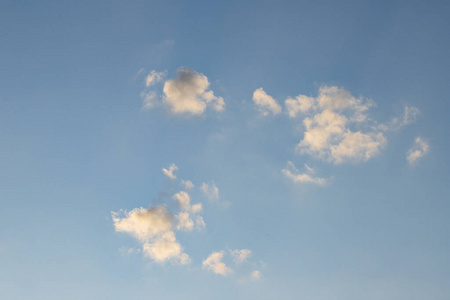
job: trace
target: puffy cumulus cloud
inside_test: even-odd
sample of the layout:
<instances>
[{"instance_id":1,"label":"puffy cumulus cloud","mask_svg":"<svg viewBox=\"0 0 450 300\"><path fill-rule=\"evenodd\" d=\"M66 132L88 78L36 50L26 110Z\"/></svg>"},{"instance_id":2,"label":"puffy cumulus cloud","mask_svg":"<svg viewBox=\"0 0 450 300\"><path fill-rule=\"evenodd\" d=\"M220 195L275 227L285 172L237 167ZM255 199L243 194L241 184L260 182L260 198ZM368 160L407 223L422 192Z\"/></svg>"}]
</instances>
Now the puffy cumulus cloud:
<instances>
[{"instance_id":1,"label":"puffy cumulus cloud","mask_svg":"<svg viewBox=\"0 0 450 300\"><path fill-rule=\"evenodd\" d=\"M299 171L291 161L287 161L287 167L284 169L282 169L282 173L288 178L293 181L297 183L310 183L319 185L323 185L327 183L327 179L323 178L315 177L313 176L315 172L314 169L305 164L306 173L300 173Z\"/></svg>"},{"instance_id":2,"label":"puffy cumulus cloud","mask_svg":"<svg viewBox=\"0 0 450 300\"><path fill-rule=\"evenodd\" d=\"M182 210L189 210L190 206L190 197L188 193L184 191L183 191L176 193L173 197L174 200L176 200L179 206Z\"/></svg>"},{"instance_id":3,"label":"puffy cumulus cloud","mask_svg":"<svg viewBox=\"0 0 450 300\"><path fill-rule=\"evenodd\" d=\"M199 115L203 114L208 106L217 111L223 111L225 107L225 103L222 97L215 96L213 91L208 89L210 84L207 77L205 75L188 68L181 68L177 70L177 77L166 81L163 88L164 96L163 102L172 114L182 114Z\"/></svg>"},{"instance_id":4,"label":"puffy cumulus cloud","mask_svg":"<svg viewBox=\"0 0 450 300\"><path fill-rule=\"evenodd\" d=\"M238 249L234 250L230 250L230 254L231 254L236 264L240 264L246 261L251 255L252 251L248 249L243 249L239 250Z\"/></svg>"},{"instance_id":5,"label":"puffy cumulus cloud","mask_svg":"<svg viewBox=\"0 0 450 300\"><path fill-rule=\"evenodd\" d=\"M253 101L255 105L260 112L263 116L268 116L270 113L274 115L280 114L282 110L281 106L279 105L275 99L266 93L263 89L264 88L259 88L254 91L253 96Z\"/></svg>"},{"instance_id":6,"label":"puffy cumulus cloud","mask_svg":"<svg viewBox=\"0 0 450 300\"><path fill-rule=\"evenodd\" d=\"M200 188L201 190L208 199L212 201L218 201L219 197L219 190L215 183L212 181L209 183L202 183L201 187Z\"/></svg>"},{"instance_id":7,"label":"puffy cumulus cloud","mask_svg":"<svg viewBox=\"0 0 450 300\"><path fill-rule=\"evenodd\" d=\"M124 232L129 234L141 241L146 241L156 236L164 233L170 230L173 223L174 217L164 206L157 206L146 209L144 208L136 208L128 212L122 210L119 212L112 212L112 217L116 232Z\"/></svg>"},{"instance_id":8,"label":"puffy cumulus cloud","mask_svg":"<svg viewBox=\"0 0 450 300\"><path fill-rule=\"evenodd\" d=\"M306 153L331 162L337 163L366 161L376 156L385 145L386 141L381 129L376 126L369 126L372 121L367 117L367 111L374 105L374 101L354 97L347 90L334 86L323 86L319 89L319 93L316 98L300 95L295 98L288 98L285 102L285 106L288 114L292 119L300 114L306 115L303 121L305 128L304 136L297 146L298 153ZM303 176L304 180L308 180L308 176Z\"/></svg>"},{"instance_id":9,"label":"puffy cumulus cloud","mask_svg":"<svg viewBox=\"0 0 450 300\"><path fill-rule=\"evenodd\" d=\"M165 80L168 71L160 72L153 70L145 77L145 88L141 93L141 97L143 101L142 109L145 110L160 106L165 107L171 113L175 115L185 114L186 115L202 115L208 107L215 111L223 111L225 107L224 99L215 95L213 91L208 88L210 84L206 76L191 69L184 67L177 70L177 77L172 79ZM163 81L162 87L162 91L156 86Z\"/></svg>"},{"instance_id":10,"label":"puffy cumulus cloud","mask_svg":"<svg viewBox=\"0 0 450 300\"><path fill-rule=\"evenodd\" d=\"M407 151L406 156L407 160L410 165L414 165L417 161L426 155L429 151L429 144L421 138L417 137L415 140L415 143L413 147Z\"/></svg>"},{"instance_id":11,"label":"puffy cumulus cloud","mask_svg":"<svg viewBox=\"0 0 450 300\"><path fill-rule=\"evenodd\" d=\"M260 271L259 270L255 270L251 273L250 278L253 280L259 280L261 277L262 276Z\"/></svg>"},{"instance_id":12,"label":"puffy cumulus cloud","mask_svg":"<svg viewBox=\"0 0 450 300\"><path fill-rule=\"evenodd\" d=\"M136 208L129 212L125 211L116 212L112 212L112 216L116 232L125 232L137 238L142 244L142 250L143 254L157 262L161 262L170 261L184 264L189 262L189 256L183 252L183 248L176 240L175 234L172 229L177 218L162 206L147 208Z\"/></svg>"},{"instance_id":13,"label":"puffy cumulus cloud","mask_svg":"<svg viewBox=\"0 0 450 300\"><path fill-rule=\"evenodd\" d=\"M175 172L178 171L178 168L173 162L169 167L168 169L164 168L162 170L164 175L165 175L171 179L176 179L176 177Z\"/></svg>"},{"instance_id":14,"label":"puffy cumulus cloud","mask_svg":"<svg viewBox=\"0 0 450 300\"><path fill-rule=\"evenodd\" d=\"M224 276L228 275L232 273L232 269L229 267L222 261L224 256L224 251L219 251L221 252L214 252L209 255L202 263L202 267L213 272Z\"/></svg>"},{"instance_id":15,"label":"puffy cumulus cloud","mask_svg":"<svg viewBox=\"0 0 450 300\"><path fill-rule=\"evenodd\" d=\"M198 203L191 206L191 200L189 195L186 191L182 191L175 194L173 198L177 203L179 207L182 211L176 216L177 220L177 229L180 230L190 231L194 229L194 227L199 230L205 227L205 223L202 216L198 214L202 212L202 204Z\"/></svg>"},{"instance_id":16,"label":"puffy cumulus cloud","mask_svg":"<svg viewBox=\"0 0 450 300\"><path fill-rule=\"evenodd\" d=\"M183 252L183 248L176 238L175 231L179 230L186 231L191 231L194 229L202 230L205 226L205 222L200 214L202 211L202 204L198 203L191 205L191 197L186 191L181 191L172 196L177 203L180 210L178 214L174 214L167 210L166 206L158 206L147 208L136 208L130 211L121 210L118 212L111 212L112 217L116 231L126 233L134 237L141 243L143 255L150 258L154 261L160 263L167 261L180 264L186 264L190 262L190 258L187 254ZM173 172L176 166L172 165L167 172L173 175Z\"/></svg>"},{"instance_id":17,"label":"puffy cumulus cloud","mask_svg":"<svg viewBox=\"0 0 450 300\"><path fill-rule=\"evenodd\" d=\"M143 252L145 256L149 257L155 261L161 263L170 260L174 261L181 264L186 264L190 262L190 257L185 253L183 253L183 249L176 239L174 231L167 231L156 239L151 243L145 243L143 246Z\"/></svg>"}]
</instances>

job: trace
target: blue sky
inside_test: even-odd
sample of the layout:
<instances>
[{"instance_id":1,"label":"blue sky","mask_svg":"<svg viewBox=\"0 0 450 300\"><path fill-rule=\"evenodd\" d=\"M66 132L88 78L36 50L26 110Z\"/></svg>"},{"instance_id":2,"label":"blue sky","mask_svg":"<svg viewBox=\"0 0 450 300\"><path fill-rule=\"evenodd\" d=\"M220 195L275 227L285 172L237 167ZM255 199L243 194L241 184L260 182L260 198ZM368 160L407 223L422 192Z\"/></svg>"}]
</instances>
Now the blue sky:
<instances>
[{"instance_id":1,"label":"blue sky","mask_svg":"<svg viewBox=\"0 0 450 300\"><path fill-rule=\"evenodd\" d=\"M0 297L6 299L155 299L449 299L450 254L448 127L450 62L449 5L439 1L129 1L0 1Z\"/></svg>"}]
</instances>

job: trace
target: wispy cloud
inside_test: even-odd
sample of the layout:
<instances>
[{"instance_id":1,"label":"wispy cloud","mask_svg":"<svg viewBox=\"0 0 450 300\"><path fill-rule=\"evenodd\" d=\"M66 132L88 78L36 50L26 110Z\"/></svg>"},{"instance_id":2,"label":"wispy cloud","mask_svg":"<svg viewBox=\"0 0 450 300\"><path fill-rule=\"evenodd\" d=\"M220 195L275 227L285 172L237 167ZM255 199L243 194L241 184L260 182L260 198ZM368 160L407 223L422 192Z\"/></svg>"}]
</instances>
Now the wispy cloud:
<instances>
[{"instance_id":1,"label":"wispy cloud","mask_svg":"<svg viewBox=\"0 0 450 300\"><path fill-rule=\"evenodd\" d=\"M214 181L212 181L208 183L202 183L201 187L200 188L201 190L208 199L212 201L218 201L219 199L219 190Z\"/></svg>"},{"instance_id":2,"label":"wispy cloud","mask_svg":"<svg viewBox=\"0 0 450 300\"><path fill-rule=\"evenodd\" d=\"M408 150L406 154L406 158L409 164L411 165L415 165L419 159L423 157L428 153L430 148L428 143L421 138L417 137L414 144L412 148Z\"/></svg>"},{"instance_id":3,"label":"wispy cloud","mask_svg":"<svg viewBox=\"0 0 450 300\"><path fill-rule=\"evenodd\" d=\"M288 161L285 169L282 169L282 173L289 179L297 183L307 183L312 184L323 185L327 183L327 179L318 177L314 177L313 174L315 173L314 169L310 167L306 164L305 165L306 172L304 173L300 173L299 171L291 161Z\"/></svg>"}]
</instances>

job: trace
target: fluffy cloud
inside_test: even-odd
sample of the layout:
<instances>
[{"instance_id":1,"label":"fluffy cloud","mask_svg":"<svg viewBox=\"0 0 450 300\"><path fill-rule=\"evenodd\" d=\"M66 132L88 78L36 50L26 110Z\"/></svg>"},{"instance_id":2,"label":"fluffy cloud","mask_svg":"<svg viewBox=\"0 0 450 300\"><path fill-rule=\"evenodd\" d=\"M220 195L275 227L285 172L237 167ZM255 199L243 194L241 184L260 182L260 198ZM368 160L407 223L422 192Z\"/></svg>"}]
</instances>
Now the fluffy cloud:
<instances>
[{"instance_id":1,"label":"fluffy cloud","mask_svg":"<svg viewBox=\"0 0 450 300\"><path fill-rule=\"evenodd\" d=\"M254 91L253 96L253 101L257 108L263 116L268 116L270 112L274 115L280 114L282 110L281 106L278 104L276 100L266 93L263 89L264 88L259 88Z\"/></svg>"},{"instance_id":2,"label":"fluffy cloud","mask_svg":"<svg viewBox=\"0 0 450 300\"><path fill-rule=\"evenodd\" d=\"M202 184L200 188L201 190L208 199L213 201L217 201L219 198L219 190L215 183L212 181L209 183L202 183Z\"/></svg>"},{"instance_id":3,"label":"fluffy cloud","mask_svg":"<svg viewBox=\"0 0 450 300\"><path fill-rule=\"evenodd\" d=\"M202 263L202 267L213 272L224 276L228 275L233 272L231 268L230 268L222 261L224 256L224 251L219 251L221 252L214 252L209 255Z\"/></svg>"},{"instance_id":4,"label":"fluffy cloud","mask_svg":"<svg viewBox=\"0 0 450 300\"><path fill-rule=\"evenodd\" d=\"M237 249L235 250L231 250L230 253L232 256L236 264L240 264L246 261L248 257L250 257L252 252L248 249L243 249L239 250Z\"/></svg>"},{"instance_id":5,"label":"fluffy cloud","mask_svg":"<svg viewBox=\"0 0 450 300\"><path fill-rule=\"evenodd\" d=\"M316 98L300 95L295 98L288 98L285 102L285 106L288 114L292 119L300 114L306 115L303 121L305 128L304 137L297 146L298 153L306 153L331 162L337 163L366 161L376 156L385 145L386 141L381 129L374 126L369 126L370 121L367 116L367 111L375 104L372 101L354 97L345 89L333 86L331 87L323 86L319 89L319 93ZM307 176L303 176L307 180Z\"/></svg>"},{"instance_id":6,"label":"fluffy cloud","mask_svg":"<svg viewBox=\"0 0 450 300\"><path fill-rule=\"evenodd\" d=\"M175 234L172 230L176 217L172 214L163 206L156 206L148 209L142 208L136 208L129 212L125 211L116 212L112 212L112 216L116 232L125 232L137 238L142 244L142 251L145 256L149 257L157 262L161 262L170 261L184 264L189 262L189 256L183 252L183 248L176 240Z\"/></svg>"},{"instance_id":7,"label":"fluffy cloud","mask_svg":"<svg viewBox=\"0 0 450 300\"><path fill-rule=\"evenodd\" d=\"M306 173L300 173L299 171L291 161L287 161L287 167L284 169L282 169L282 173L288 178L293 181L297 183L309 183L321 185L327 183L327 180L323 178L315 177L312 175L315 173L314 169L305 164Z\"/></svg>"},{"instance_id":8,"label":"fluffy cloud","mask_svg":"<svg viewBox=\"0 0 450 300\"><path fill-rule=\"evenodd\" d=\"M429 150L429 146L427 142L425 142L422 138L418 137L415 139L415 143L413 147L407 151L406 155L407 161L408 161L410 165L414 165L417 161L427 154Z\"/></svg>"},{"instance_id":9,"label":"fluffy cloud","mask_svg":"<svg viewBox=\"0 0 450 300\"><path fill-rule=\"evenodd\" d=\"M178 168L175 164L171 164L168 169L163 168L162 170L164 175L165 175L171 179L176 179L176 175L174 174L177 170L178 172Z\"/></svg>"},{"instance_id":10,"label":"fluffy cloud","mask_svg":"<svg viewBox=\"0 0 450 300\"><path fill-rule=\"evenodd\" d=\"M167 261L180 264L186 264L190 262L189 256L183 252L183 248L176 238L175 230L191 231L195 228L199 230L203 229L205 225L203 218L200 214L202 211L202 203L191 205L191 197L186 191L181 191L172 196L177 203L180 210L178 214L174 214L168 211L165 206L158 206L147 208L136 208L130 211L121 210L118 212L111 212L114 225L116 231L126 233L134 237L141 243L143 255L150 258L156 262L161 263ZM177 166L173 165L168 170L162 169L170 178Z\"/></svg>"},{"instance_id":11,"label":"fluffy cloud","mask_svg":"<svg viewBox=\"0 0 450 300\"><path fill-rule=\"evenodd\" d=\"M141 241L146 241L158 235L165 233L171 229L174 217L164 206L156 206L148 209L142 208L136 208L128 212L126 211L112 212L112 217L114 222L115 230L118 232L124 232L129 234ZM123 215L123 217L119 216Z\"/></svg>"},{"instance_id":12,"label":"fluffy cloud","mask_svg":"<svg viewBox=\"0 0 450 300\"><path fill-rule=\"evenodd\" d=\"M155 261L160 263L165 261L172 260L181 264L186 264L190 262L190 258L185 252L184 254L181 246L176 240L175 233L172 231L168 231L156 239L151 243L145 243L143 246L143 252L145 256L149 257Z\"/></svg>"},{"instance_id":13,"label":"fluffy cloud","mask_svg":"<svg viewBox=\"0 0 450 300\"><path fill-rule=\"evenodd\" d=\"M180 191L182 192L176 193L173 197L173 199L176 200L178 205L182 211L176 217L178 222L177 227L178 230L182 230L191 231L195 227L200 230L206 226L202 217L202 216L198 215L202 210L202 204L198 203L191 206L190 201L190 197L188 193L184 191ZM194 221L192 218L195 218L195 223Z\"/></svg>"},{"instance_id":14,"label":"fluffy cloud","mask_svg":"<svg viewBox=\"0 0 450 300\"><path fill-rule=\"evenodd\" d=\"M208 90L209 84L210 84L206 76L191 69L187 68L181 68L177 70L177 78L168 80L165 82L163 90L165 96L163 100L164 103L173 114L181 114L200 115L204 113L208 105L215 111L220 111L224 110L225 104L223 98L215 96L212 90Z\"/></svg>"},{"instance_id":15,"label":"fluffy cloud","mask_svg":"<svg viewBox=\"0 0 450 300\"><path fill-rule=\"evenodd\" d=\"M145 81L146 88L140 93L143 100L143 109L148 109L162 105L171 113L175 115L183 114L186 115L202 115L208 107L215 111L223 111L225 107L224 99L215 95L213 91L208 88L210 84L206 76L191 69L184 67L177 70L177 78L164 80L168 71L160 72L153 70L146 76ZM155 84L164 81L162 91L162 93L155 90Z\"/></svg>"}]
</instances>

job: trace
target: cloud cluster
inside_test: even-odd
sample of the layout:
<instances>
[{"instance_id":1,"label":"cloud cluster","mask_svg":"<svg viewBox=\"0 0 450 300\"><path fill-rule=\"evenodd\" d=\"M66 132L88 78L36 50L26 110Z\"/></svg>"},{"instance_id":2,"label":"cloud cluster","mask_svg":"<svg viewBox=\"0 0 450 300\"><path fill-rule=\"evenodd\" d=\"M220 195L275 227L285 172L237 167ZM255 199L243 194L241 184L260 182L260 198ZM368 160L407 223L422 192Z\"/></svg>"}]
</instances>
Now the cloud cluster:
<instances>
[{"instance_id":1,"label":"cloud cluster","mask_svg":"<svg viewBox=\"0 0 450 300\"><path fill-rule=\"evenodd\" d=\"M175 234L172 229L176 220L175 216L171 213L163 206L158 206L149 208L136 208L130 211L111 212L116 231L130 234L142 243L142 250L143 254L157 262L163 262L168 260L184 264L189 263L189 256L183 252L183 249L176 239Z\"/></svg>"},{"instance_id":2,"label":"cloud cluster","mask_svg":"<svg viewBox=\"0 0 450 300\"><path fill-rule=\"evenodd\" d=\"M282 169L282 173L289 179L297 183L308 183L320 185L323 185L327 183L327 179L313 176L315 172L313 168L309 167L306 163L305 166L304 164L306 171L305 173L300 173L299 171L291 161L288 161L285 169Z\"/></svg>"},{"instance_id":3,"label":"cloud cluster","mask_svg":"<svg viewBox=\"0 0 450 300\"><path fill-rule=\"evenodd\" d=\"M164 262L168 261L180 264L187 264L191 260L188 254L184 253L182 245L177 241L175 231L191 231L195 229L201 230L205 227L205 223L201 215L202 211L202 203L192 204L190 195L185 191L181 191L174 194L172 198L176 203L179 209L178 214L171 213L164 205L147 208L136 208L130 211L122 210L118 212L111 212L114 225L116 231L126 233L134 237L141 243L143 255L150 258L156 262ZM167 169L163 169L163 173L171 179L176 179L174 172L179 169L173 164Z\"/></svg>"},{"instance_id":4,"label":"cloud cluster","mask_svg":"<svg viewBox=\"0 0 450 300\"><path fill-rule=\"evenodd\" d=\"M162 81L166 76L168 72L158 72L154 70L149 73L146 78L146 88L141 94L143 101L143 109L149 109L161 104L171 113L175 115L202 115L208 107L213 110L219 112L225 110L225 103L223 98L215 95L213 91L208 88L210 84L206 76L191 69L184 67L177 70L177 77L175 78L166 80L163 85L162 94L156 92L153 86Z\"/></svg>"},{"instance_id":5,"label":"cloud cluster","mask_svg":"<svg viewBox=\"0 0 450 300\"><path fill-rule=\"evenodd\" d=\"M406 156L407 160L410 165L414 165L416 162L427 154L430 148L428 143L418 136L415 140L415 143L412 148L407 151Z\"/></svg>"},{"instance_id":6,"label":"cloud cluster","mask_svg":"<svg viewBox=\"0 0 450 300\"><path fill-rule=\"evenodd\" d=\"M335 86L323 86L319 88L317 97L302 95L287 98L284 103L287 115L291 118L302 117L305 130L303 137L295 148L299 154L308 154L320 159L337 164L352 162L352 163L365 162L378 155L387 143L384 132L397 130L415 121L419 112L417 108L405 106L403 116L394 118L388 122L379 124L368 117L368 110L376 104L368 99L354 97L348 90ZM278 114L282 111L275 99L268 95L261 88L254 91L253 99L259 111L266 116L270 113ZM306 173L294 175L291 170L287 169L282 172L290 178L300 182L319 182Z\"/></svg>"},{"instance_id":7,"label":"cloud cluster","mask_svg":"<svg viewBox=\"0 0 450 300\"><path fill-rule=\"evenodd\" d=\"M306 116L303 121L305 128L304 137L297 146L298 152L310 154L322 159L335 163L367 161L377 155L386 143L386 139L382 132L371 127L367 128L368 120L367 112L374 104L372 101L361 98L356 98L343 88L323 86L319 89L319 93L316 98L299 95L294 99L290 98L286 100L286 108L290 117L296 117L299 113Z\"/></svg>"}]
</instances>

